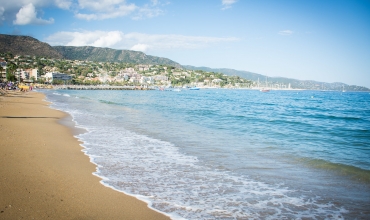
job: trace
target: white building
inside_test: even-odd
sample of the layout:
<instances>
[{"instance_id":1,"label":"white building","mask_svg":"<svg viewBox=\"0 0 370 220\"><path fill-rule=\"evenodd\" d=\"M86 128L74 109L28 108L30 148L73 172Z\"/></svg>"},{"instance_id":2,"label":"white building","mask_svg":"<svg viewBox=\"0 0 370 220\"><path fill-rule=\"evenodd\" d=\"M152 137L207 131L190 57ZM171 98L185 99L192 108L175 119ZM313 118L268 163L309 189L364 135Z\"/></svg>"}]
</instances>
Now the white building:
<instances>
[{"instance_id":1,"label":"white building","mask_svg":"<svg viewBox=\"0 0 370 220\"><path fill-rule=\"evenodd\" d=\"M51 82L54 80L60 80L67 81L72 79L73 78L69 75L63 73L55 72L47 72L44 76L46 80L46 81Z\"/></svg>"},{"instance_id":2,"label":"white building","mask_svg":"<svg viewBox=\"0 0 370 220\"><path fill-rule=\"evenodd\" d=\"M140 79L140 83L143 84L154 84L154 79L152 77L148 77L142 76Z\"/></svg>"}]
</instances>

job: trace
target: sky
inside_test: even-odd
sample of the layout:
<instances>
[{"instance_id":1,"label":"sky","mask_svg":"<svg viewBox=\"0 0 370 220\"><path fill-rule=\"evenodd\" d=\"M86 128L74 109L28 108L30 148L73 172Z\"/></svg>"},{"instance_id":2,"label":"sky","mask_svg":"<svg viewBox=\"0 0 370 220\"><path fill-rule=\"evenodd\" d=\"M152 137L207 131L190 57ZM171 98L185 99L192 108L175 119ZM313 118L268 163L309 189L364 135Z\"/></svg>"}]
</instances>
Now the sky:
<instances>
[{"instance_id":1,"label":"sky","mask_svg":"<svg viewBox=\"0 0 370 220\"><path fill-rule=\"evenodd\" d=\"M322 82L341 82L351 85L370 87L370 0L164 0L11 0L0 0L0 34L27 35L54 46L58 45L69 46L92 46L141 51L149 55L165 57L183 65L204 66L214 68L228 68L253 72L273 77L277 76L305 80L314 80Z\"/></svg>"}]
</instances>

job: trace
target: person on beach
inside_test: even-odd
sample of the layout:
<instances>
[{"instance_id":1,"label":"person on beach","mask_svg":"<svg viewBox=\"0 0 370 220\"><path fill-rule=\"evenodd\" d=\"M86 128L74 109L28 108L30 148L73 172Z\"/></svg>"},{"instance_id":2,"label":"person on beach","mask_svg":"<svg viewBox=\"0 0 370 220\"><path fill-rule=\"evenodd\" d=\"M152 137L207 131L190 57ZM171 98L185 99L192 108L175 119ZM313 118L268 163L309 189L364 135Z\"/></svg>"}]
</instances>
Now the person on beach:
<instances>
[{"instance_id":1,"label":"person on beach","mask_svg":"<svg viewBox=\"0 0 370 220\"><path fill-rule=\"evenodd\" d=\"M10 82L7 83L7 88L5 89L10 90L11 89L12 83Z\"/></svg>"}]
</instances>

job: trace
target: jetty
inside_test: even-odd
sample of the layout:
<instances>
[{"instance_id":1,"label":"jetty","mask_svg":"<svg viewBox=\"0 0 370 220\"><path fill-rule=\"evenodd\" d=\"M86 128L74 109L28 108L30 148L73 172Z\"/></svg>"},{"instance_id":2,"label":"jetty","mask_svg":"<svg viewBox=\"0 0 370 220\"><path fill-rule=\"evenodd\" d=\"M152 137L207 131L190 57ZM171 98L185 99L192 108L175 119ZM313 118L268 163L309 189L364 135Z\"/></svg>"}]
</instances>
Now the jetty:
<instances>
[{"instance_id":1,"label":"jetty","mask_svg":"<svg viewBox=\"0 0 370 220\"><path fill-rule=\"evenodd\" d=\"M120 86L102 85L57 85L59 86L54 86L53 85L54 89L73 90L153 90L152 88L140 86Z\"/></svg>"}]
</instances>

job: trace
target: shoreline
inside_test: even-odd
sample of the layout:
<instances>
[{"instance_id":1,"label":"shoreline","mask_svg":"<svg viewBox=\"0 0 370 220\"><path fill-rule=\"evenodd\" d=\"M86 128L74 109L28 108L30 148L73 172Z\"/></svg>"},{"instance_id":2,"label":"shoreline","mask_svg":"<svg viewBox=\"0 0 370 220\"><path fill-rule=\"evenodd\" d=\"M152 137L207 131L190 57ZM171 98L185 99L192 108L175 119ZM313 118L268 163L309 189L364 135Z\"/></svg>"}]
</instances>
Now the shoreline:
<instances>
[{"instance_id":1,"label":"shoreline","mask_svg":"<svg viewBox=\"0 0 370 220\"><path fill-rule=\"evenodd\" d=\"M20 218L33 219L43 219L47 218L60 219L168 219L171 218L150 208L148 204L134 197L106 186L101 183L102 178L95 175L97 167L83 151L82 143L74 136L84 131L79 128L73 129L74 122L70 120L71 116L66 113L50 108L49 103L44 100L45 95L37 92L22 93L18 92L11 92L5 96L0 96L0 164L2 168L0 172L0 219L16 219Z\"/></svg>"}]
</instances>

